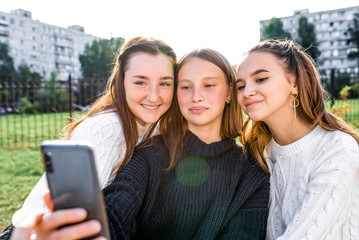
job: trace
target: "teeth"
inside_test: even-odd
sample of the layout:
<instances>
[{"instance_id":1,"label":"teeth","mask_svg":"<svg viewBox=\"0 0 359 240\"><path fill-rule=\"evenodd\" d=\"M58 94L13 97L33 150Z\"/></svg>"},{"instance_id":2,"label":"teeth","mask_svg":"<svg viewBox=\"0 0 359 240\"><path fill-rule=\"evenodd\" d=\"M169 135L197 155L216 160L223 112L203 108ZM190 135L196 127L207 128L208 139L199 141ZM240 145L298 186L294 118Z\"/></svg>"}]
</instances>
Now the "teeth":
<instances>
[{"instance_id":1,"label":"teeth","mask_svg":"<svg viewBox=\"0 0 359 240\"><path fill-rule=\"evenodd\" d=\"M155 106L141 105L147 109L152 110L153 110L159 107L159 105Z\"/></svg>"}]
</instances>

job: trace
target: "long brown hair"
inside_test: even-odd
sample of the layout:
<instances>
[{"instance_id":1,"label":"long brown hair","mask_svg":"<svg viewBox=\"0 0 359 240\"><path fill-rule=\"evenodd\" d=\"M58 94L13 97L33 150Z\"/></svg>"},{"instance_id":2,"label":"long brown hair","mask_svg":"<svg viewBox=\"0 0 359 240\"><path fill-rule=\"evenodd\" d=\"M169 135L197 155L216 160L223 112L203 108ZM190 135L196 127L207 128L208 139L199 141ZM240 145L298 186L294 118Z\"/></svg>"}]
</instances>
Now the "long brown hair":
<instances>
[{"instance_id":1,"label":"long brown hair","mask_svg":"<svg viewBox=\"0 0 359 240\"><path fill-rule=\"evenodd\" d=\"M324 96L326 93L322 87L318 71L314 61L303 49L300 45L290 40L278 40L270 39L261 42L248 51L247 55L253 52L265 52L273 54L281 63L286 72L295 76L298 89L298 99L300 104L297 108L297 115L312 124L313 126L318 125L323 129L329 131L339 130L353 136L359 144L359 134L343 120L325 109L325 103ZM272 136L267 125L260 121L256 122L246 118L244 125L243 134L240 140L242 144L249 148L254 155L258 160L260 165L268 172L263 153Z\"/></svg>"},{"instance_id":2,"label":"long brown hair","mask_svg":"<svg viewBox=\"0 0 359 240\"><path fill-rule=\"evenodd\" d=\"M107 82L106 89L103 94L93 105L90 111L82 118L72 123L67 126L67 133L65 138L68 139L76 127L87 118L103 111L108 110L114 110L121 120L123 132L126 144L126 150L123 161L121 163L118 167L118 171L124 167L129 161L134 151L139 138L135 117L128 107L124 85L124 75L127 69L129 61L134 54L141 52L153 55L163 54L168 56L175 69L176 61L176 55L171 47L164 42L153 38L135 37L130 40L120 48L112 73ZM153 123L145 135L143 140L147 139L153 132L157 124L158 123Z\"/></svg>"},{"instance_id":3,"label":"long brown hair","mask_svg":"<svg viewBox=\"0 0 359 240\"><path fill-rule=\"evenodd\" d=\"M234 69L225 57L215 50L209 49L198 49L190 52L185 55L180 59L175 72L177 77L179 72L184 65L194 58L199 58L214 64L222 70L226 77L231 99L229 104L225 105L224 111L221 124L220 133L222 139L228 138L233 139L238 137L241 133L241 128L243 121L240 107L236 99L235 80L235 73ZM177 96L177 81L175 81L175 92L170 109L164 116L160 123L160 130L163 135L163 140L169 150L170 158L170 163L167 170L173 169L177 162L183 147L183 138L187 129L186 121L180 111Z\"/></svg>"}]
</instances>

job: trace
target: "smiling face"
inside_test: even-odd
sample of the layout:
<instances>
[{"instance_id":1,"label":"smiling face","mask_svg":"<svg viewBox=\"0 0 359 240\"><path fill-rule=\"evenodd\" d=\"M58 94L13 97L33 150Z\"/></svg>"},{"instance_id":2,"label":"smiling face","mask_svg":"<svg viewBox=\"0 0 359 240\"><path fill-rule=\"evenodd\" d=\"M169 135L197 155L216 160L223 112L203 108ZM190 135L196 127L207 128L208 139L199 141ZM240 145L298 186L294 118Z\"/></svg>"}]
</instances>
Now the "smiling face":
<instances>
[{"instance_id":1,"label":"smiling face","mask_svg":"<svg viewBox=\"0 0 359 240\"><path fill-rule=\"evenodd\" d=\"M292 119L293 114L293 110L289 104L291 96L291 93L296 94L298 93L295 83L295 77L286 73L281 62L271 53L258 51L250 53L242 62L238 67L237 76L237 84L238 93L237 100L246 114L254 121L262 121L268 124L272 121L289 118Z\"/></svg>"},{"instance_id":2,"label":"smiling face","mask_svg":"<svg viewBox=\"0 0 359 240\"><path fill-rule=\"evenodd\" d=\"M153 55L141 52L131 56L128 62L127 67L124 73L124 85L126 96L126 100L130 110L134 114L136 121L143 125L147 123L155 123L168 109L170 107L173 96L174 86L174 75L173 66L170 58L163 54Z\"/></svg>"},{"instance_id":3,"label":"smiling face","mask_svg":"<svg viewBox=\"0 0 359 240\"><path fill-rule=\"evenodd\" d=\"M204 128L213 130L219 134L223 113L226 101L230 100L228 83L225 75L219 67L212 63L203 59L194 57L184 64L178 73L178 87L177 91L178 99L178 103L182 114L187 121L187 125L189 130L196 133L199 128Z\"/></svg>"}]
</instances>

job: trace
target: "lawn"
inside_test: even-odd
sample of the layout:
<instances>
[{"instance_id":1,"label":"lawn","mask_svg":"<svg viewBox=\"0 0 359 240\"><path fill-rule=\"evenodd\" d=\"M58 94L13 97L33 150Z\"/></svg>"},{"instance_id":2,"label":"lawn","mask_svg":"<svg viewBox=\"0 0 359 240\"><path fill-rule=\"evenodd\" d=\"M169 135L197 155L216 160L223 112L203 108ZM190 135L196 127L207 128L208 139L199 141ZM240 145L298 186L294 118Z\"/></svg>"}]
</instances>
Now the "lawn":
<instances>
[{"instance_id":1,"label":"lawn","mask_svg":"<svg viewBox=\"0 0 359 240\"><path fill-rule=\"evenodd\" d=\"M63 113L33 114L12 114L8 115L0 116L0 148L9 149L17 148L21 147L38 147L43 140L48 140L57 139L61 137L62 130L66 124L70 120L68 111ZM83 113L79 112L75 112L72 117L77 118Z\"/></svg>"},{"instance_id":2,"label":"lawn","mask_svg":"<svg viewBox=\"0 0 359 240\"><path fill-rule=\"evenodd\" d=\"M41 176L43 172L43 169L40 156L40 152L38 148L27 148L23 149L6 150L0 149L0 226L0 232L9 224L11 223L11 217L14 212L22 206L24 200Z\"/></svg>"}]
</instances>

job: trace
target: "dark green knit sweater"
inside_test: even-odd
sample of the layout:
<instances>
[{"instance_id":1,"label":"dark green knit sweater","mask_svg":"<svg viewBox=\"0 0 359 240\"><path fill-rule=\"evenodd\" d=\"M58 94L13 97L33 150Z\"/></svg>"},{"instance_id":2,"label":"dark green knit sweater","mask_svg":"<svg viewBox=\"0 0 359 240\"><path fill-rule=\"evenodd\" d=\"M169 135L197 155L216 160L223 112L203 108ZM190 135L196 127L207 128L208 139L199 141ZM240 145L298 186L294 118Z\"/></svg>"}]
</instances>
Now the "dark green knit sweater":
<instances>
[{"instance_id":1,"label":"dark green knit sweater","mask_svg":"<svg viewBox=\"0 0 359 240\"><path fill-rule=\"evenodd\" d=\"M169 239L173 240L192 239L236 239L247 240L265 239L266 226L268 210L269 182L267 174L257 165L253 159L247 157L243 149L232 140L224 140L207 145L189 131L185 138L183 153L178 163L174 169L168 172L162 170L168 166L168 152L163 143L136 151L128 165L117 175L113 183L103 190L112 239Z\"/></svg>"}]
</instances>

